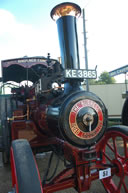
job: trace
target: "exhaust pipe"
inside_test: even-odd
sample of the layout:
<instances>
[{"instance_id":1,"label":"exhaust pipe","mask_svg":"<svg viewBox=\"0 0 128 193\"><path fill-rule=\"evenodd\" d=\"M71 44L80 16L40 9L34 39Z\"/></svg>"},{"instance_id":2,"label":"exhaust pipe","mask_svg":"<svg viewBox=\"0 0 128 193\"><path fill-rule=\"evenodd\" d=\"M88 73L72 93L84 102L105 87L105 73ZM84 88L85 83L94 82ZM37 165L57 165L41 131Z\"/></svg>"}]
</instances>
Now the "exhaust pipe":
<instances>
[{"instance_id":1,"label":"exhaust pipe","mask_svg":"<svg viewBox=\"0 0 128 193\"><path fill-rule=\"evenodd\" d=\"M79 55L78 42L77 30L76 23L76 18L80 16L81 12L81 8L77 5L73 3L63 3L54 7L51 12L51 18L56 21L58 30L59 40L61 55L61 62L64 69L80 69Z\"/></svg>"},{"instance_id":2,"label":"exhaust pipe","mask_svg":"<svg viewBox=\"0 0 128 193\"><path fill-rule=\"evenodd\" d=\"M77 5L73 3L67 2L68 3L63 3L56 6L52 9L51 13L51 17L55 22L56 20L58 31L59 41L61 56L61 63L64 70L69 70L68 74L72 71L73 73L78 70L80 69L79 55L78 42L77 29L76 22L76 18L80 16L81 14L81 8ZM67 79L64 85L64 93L67 94L75 90L82 90L81 86L81 82L80 79L70 79L70 77L69 75L69 79Z\"/></svg>"},{"instance_id":3,"label":"exhaust pipe","mask_svg":"<svg viewBox=\"0 0 128 193\"><path fill-rule=\"evenodd\" d=\"M65 92L67 91L69 92L75 90L81 90L81 82L85 79L95 79L97 78L97 74L96 69L94 70L80 69L79 55L78 44L77 30L76 23L76 18L80 16L81 14L81 8L76 4L68 2L57 5L53 8L51 12L51 18L56 21L58 30L59 40L61 55L61 61L64 71L65 81L66 79L65 88Z\"/></svg>"}]
</instances>

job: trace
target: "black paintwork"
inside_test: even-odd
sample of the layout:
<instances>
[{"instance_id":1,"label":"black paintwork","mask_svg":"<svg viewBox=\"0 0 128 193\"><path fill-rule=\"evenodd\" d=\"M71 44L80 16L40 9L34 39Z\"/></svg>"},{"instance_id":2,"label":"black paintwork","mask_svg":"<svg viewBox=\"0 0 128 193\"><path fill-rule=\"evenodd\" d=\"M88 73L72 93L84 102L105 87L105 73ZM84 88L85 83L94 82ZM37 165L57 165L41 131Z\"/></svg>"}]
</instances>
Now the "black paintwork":
<instances>
[{"instance_id":1,"label":"black paintwork","mask_svg":"<svg viewBox=\"0 0 128 193\"><path fill-rule=\"evenodd\" d=\"M57 20L57 25L59 37L59 41L61 54L62 65L64 69L68 69L66 68L73 69L79 69L80 67L79 59L78 42L77 32L76 23L76 17L72 16L63 16Z\"/></svg>"}]
</instances>

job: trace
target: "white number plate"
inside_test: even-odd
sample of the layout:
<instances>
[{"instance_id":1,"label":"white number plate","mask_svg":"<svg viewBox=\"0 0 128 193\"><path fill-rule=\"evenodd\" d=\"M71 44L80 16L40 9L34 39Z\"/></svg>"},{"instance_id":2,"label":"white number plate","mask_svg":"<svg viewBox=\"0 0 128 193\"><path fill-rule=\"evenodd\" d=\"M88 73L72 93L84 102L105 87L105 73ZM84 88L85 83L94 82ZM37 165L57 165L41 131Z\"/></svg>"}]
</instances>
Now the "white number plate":
<instances>
[{"instance_id":1,"label":"white number plate","mask_svg":"<svg viewBox=\"0 0 128 193\"><path fill-rule=\"evenodd\" d=\"M107 169L99 171L99 179L103 179L111 176L111 168L107 168Z\"/></svg>"},{"instance_id":2,"label":"white number plate","mask_svg":"<svg viewBox=\"0 0 128 193\"><path fill-rule=\"evenodd\" d=\"M79 78L86 79L96 79L97 78L97 74L96 70L91 70L77 69L66 69L65 72L65 78L77 78L81 79Z\"/></svg>"}]
</instances>

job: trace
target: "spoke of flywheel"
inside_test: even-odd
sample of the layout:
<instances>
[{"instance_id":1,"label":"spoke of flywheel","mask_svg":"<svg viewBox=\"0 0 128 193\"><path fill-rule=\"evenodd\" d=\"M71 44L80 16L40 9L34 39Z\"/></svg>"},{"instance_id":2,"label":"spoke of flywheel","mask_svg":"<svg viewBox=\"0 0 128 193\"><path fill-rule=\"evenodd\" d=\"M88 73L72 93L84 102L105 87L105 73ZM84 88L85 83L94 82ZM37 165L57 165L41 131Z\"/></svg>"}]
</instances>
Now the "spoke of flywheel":
<instances>
[{"instance_id":1,"label":"spoke of flywheel","mask_svg":"<svg viewBox=\"0 0 128 193\"><path fill-rule=\"evenodd\" d=\"M112 146L107 142L107 146L110 148L113 153L115 153L115 152ZM117 151L118 158L119 157L121 156L119 155Z\"/></svg>"},{"instance_id":2,"label":"spoke of flywheel","mask_svg":"<svg viewBox=\"0 0 128 193\"><path fill-rule=\"evenodd\" d=\"M124 149L125 157L128 158L128 145L126 140L124 140Z\"/></svg>"},{"instance_id":3,"label":"spoke of flywheel","mask_svg":"<svg viewBox=\"0 0 128 193\"><path fill-rule=\"evenodd\" d=\"M116 191L120 193L120 191L124 181L124 177L123 180L120 176L120 181L118 187L118 191Z\"/></svg>"},{"instance_id":4,"label":"spoke of flywheel","mask_svg":"<svg viewBox=\"0 0 128 193\"><path fill-rule=\"evenodd\" d=\"M114 153L114 150L112 146L110 146L112 145L107 142L106 144Z\"/></svg>"},{"instance_id":5,"label":"spoke of flywheel","mask_svg":"<svg viewBox=\"0 0 128 193\"><path fill-rule=\"evenodd\" d=\"M113 148L110 143L107 142L106 144L111 150L115 155L115 152ZM117 151L116 152L116 158L118 157L122 158L121 157Z\"/></svg>"},{"instance_id":6,"label":"spoke of flywheel","mask_svg":"<svg viewBox=\"0 0 128 193\"><path fill-rule=\"evenodd\" d=\"M127 187L125 183L125 181L123 181L123 186L126 192L127 193L128 193L128 191Z\"/></svg>"},{"instance_id":7,"label":"spoke of flywheel","mask_svg":"<svg viewBox=\"0 0 128 193\"><path fill-rule=\"evenodd\" d=\"M111 163L112 161L109 157L104 151L103 154Z\"/></svg>"},{"instance_id":8,"label":"spoke of flywheel","mask_svg":"<svg viewBox=\"0 0 128 193\"><path fill-rule=\"evenodd\" d=\"M114 137L111 139L113 140L113 144L114 148L115 158L117 159L118 152L117 151L116 138Z\"/></svg>"}]
</instances>

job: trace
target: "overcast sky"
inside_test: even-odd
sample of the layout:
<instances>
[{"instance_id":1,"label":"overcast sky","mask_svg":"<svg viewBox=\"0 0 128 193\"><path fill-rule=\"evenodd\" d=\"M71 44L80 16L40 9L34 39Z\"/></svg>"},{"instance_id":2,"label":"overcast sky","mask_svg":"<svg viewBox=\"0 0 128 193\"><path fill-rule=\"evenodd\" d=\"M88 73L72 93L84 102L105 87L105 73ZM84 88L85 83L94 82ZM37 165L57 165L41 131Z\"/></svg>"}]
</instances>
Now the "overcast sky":
<instances>
[{"instance_id":1,"label":"overcast sky","mask_svg":"<svg viewBox=\"0 0 128 193\"><path fill-rule=\"evenodd\" d=\"M50 12L52 8L56 5L66 1L56 0L0 0L0 60L8 59L13 58L26 56L45 56L46 58L48 52L50 52L52 58L57 58L60 54L58 40L57 30L55 22L50 18ZM69 0L72 2L79 4L81 8L85 8L86 22L87 38L88 60L89 68L94 69L96 65L98 66L97 70L99 74L104 71L110 71L128 64L128 0L73 0L75 1ZM79 18L78 21L79 49L81 61L81 67L84 68L83 51L82 19L83 18ZM122 79L118 75L118 82L124 81L124 75Z\"/></svg>"}]
</instances>

